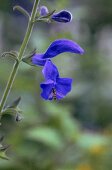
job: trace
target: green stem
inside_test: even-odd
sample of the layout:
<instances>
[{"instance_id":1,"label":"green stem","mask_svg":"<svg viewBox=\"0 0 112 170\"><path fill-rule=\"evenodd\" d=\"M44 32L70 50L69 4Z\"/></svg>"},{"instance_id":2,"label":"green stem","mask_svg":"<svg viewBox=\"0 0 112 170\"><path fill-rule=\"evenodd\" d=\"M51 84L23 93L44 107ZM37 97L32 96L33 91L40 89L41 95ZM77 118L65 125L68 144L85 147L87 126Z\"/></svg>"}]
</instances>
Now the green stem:
<instances>
[{"instance_id":1,"label":"green stem","mask_svg":"<svg viewBox=\"0 0 112 170\"><path fill-rule=\"evenodd\" d=\"M9 94L14 81L18 70L19 66L20 63L26 48L30 38L33 28L34 24L33 22L35 18L37 10L38 5L40 1L41 0L35 0L32 11L31 16L29 20L29 21L26 33L24 39L20 48L18 58L19 62L16 62L14 65L8 81L4 92L1 100L0 109L0 115L2 115L2 110L4 106L6 101Z\"/></svg>"}]
</instances>

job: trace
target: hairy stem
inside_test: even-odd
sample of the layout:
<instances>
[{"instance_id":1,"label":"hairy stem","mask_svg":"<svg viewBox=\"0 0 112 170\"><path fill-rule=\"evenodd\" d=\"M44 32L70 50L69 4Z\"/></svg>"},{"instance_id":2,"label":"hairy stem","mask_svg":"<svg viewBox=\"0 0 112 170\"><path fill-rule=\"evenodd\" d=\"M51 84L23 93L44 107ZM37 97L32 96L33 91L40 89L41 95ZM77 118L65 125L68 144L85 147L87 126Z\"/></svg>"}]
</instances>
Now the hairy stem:
<instances>
[{"instance_id":1,"label":"hairy stem","mask_svg":"<svg viewBox=\"0 0 112 170\"><path fill-rule=\"evenodd\" d=\"M2 110L4 106L6 101L9 94L14 81L17 73L18 71L19 66L24 53L30 38L33 28L34 24L33 22L35 18L37 10L38 5L40 1L41 0L35 0L32 11L31 16L29 20L29 21L26 33L24 39L20 48L18 58L19 62L16 62L14 65L8 81L4 92L1 100L0 107L0 117L2 114Z\"/></svg>"}]
</instances>

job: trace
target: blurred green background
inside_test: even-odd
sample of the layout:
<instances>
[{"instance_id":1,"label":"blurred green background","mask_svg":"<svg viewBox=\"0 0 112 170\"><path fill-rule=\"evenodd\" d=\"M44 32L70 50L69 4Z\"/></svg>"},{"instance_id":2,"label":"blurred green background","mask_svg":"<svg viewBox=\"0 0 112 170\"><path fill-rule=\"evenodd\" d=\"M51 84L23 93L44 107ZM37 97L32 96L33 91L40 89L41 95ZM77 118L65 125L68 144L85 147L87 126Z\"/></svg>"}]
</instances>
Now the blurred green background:
<instances>
[{"instance_id":1,"label":"blurred green background","mask_svg":"<svg viewBox=\"0 0 112 170\"><path fill-rule=\"evenodd\" d=\"M40 5L46 5L50 11L54 10L59 11L63 9L69 10L73 16L72 22L66 24L60 23L51 23L53 24L42 23L36 24L26 52L26 54L36 48L40 52L44 52L51 42L59 38L66 38L74 40L82 46L85 50L85 55L81 56L68 53L62 54L53 59L53 61L59 69L61 77L69 77L73 78L73 86L72 90L67 97L60 101L44 101L40 96L41 90L39 84L44 81L42 76L40 67L31 67L23 63L22 63L7 102L8 105L16 98L21 95L22 99L19 107L23 110L23 115L24 119L20 122L15 122L14 116L6 115L2 118L2 124L0 127L0 137L4 136L3 146L4 145L10 144L7 154L10 158L10 160L6 160L0 159L0 170L112 170L112 84L112 4L112 0L47 0L49 1L41 0ZM13 12L12 7L17 4L19 4L26 8L30 13L33 1L28 0L24 1L20 0L0 0L0 52L14 50L18 50L24 37L25 32L27 25L27 19L19 13ZM13 61L3 57L0 61L0 95L1 97L13 65Z\"/></svg>"}]
</instances>

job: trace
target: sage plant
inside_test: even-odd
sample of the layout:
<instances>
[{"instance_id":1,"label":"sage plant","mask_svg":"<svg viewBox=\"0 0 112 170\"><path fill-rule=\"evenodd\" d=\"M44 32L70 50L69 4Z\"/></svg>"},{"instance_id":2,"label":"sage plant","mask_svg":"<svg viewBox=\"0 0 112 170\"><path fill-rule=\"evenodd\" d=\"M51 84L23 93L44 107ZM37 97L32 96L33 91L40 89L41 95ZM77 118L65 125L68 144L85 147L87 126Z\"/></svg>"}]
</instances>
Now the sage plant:
<instances>
[{"instance_id":1,"label":"sage plant","mask_svg":"<svg viewBox=\"0 0 112 170\"><path fill-rule=\"evenodd\" d=\"M1 56L3 57L7 55L9 57L13 58L15 61L13 68L8 80L5 90L1 99L0 106L0 117L1 119L4 114L10 113L15 115L16 121L22 120L21 119L21 111L18 107L18 105L21 99L20 97L13 101L13 103L8 105L9 106L5 106L5 104L10 93L12 86L17 74L21 62L24 62L32 66L41 66L42 68L42 73L44 77L45 80L40 86L42 90L41 97L46 100L58 100L62 99L71 91L72 87L72 79L70 78L61 78L58 69L55 65L51 60L52 58L57 56L62 53L66 52L79 54L83 54L85 52L84 51L77 43L72 40L66 39L60 39L53 41L46 51L44 52L46 53L36 53L36 51L31 52L31 53L26 56L25 57L25 52L32 33L34 25L38 22L46 22L50 23L55 22L59 22L66 23L71 22L72 18L72 14L68 11L64 10L57 12L55 10L50 12L46 6L40 6L40 0L35 0L33 6L31 14L25 9L20 6L14 6L13 10L17 10L20 12L24 15L28 17L29 20L25 35L22 43L18 52L14 51L4 52ZM5 147L3 150L3 146L1 147L0 148L0 152L5 152Z\"/></svg>"}]
</instances>

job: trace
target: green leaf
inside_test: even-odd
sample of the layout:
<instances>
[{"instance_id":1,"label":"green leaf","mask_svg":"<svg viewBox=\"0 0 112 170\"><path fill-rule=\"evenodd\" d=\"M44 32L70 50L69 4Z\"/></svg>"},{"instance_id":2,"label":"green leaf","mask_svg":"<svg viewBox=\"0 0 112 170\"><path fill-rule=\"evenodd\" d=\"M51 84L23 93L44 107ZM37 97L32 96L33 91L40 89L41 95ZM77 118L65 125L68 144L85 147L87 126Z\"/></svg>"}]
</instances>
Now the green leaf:
<instances>
[{"instance_id":1,"label":"green leaf","mask_svg":"<svg viewBox=\"0 0 112 170\"><path fill-rule=\"evenodd\" d=\"M9 160L9 156L8 158L5 152L1 152L0 150L0 158L2 159Z\"/></svg>"},{"instance_id":2,"label":"green leaf","mask_svg":"<svg viewBox=\"0 0 112 170\"><path fill-rule=\"evenodd\" d=\"M43 18L41 19L37 19L33 21L33 23L40 22L44 22L51 23L51 20L48 18Z\"/></svg>"},{"instance_id":3,"label":"green leaf","mask_svg":"<svg viewBox=\"0 0 112 170\"><path fill-rule=\"evenodd\" d=\"M36 17L36 18L33 22L33 23L40 22L45 22L50 23L51 22L51 18L50 18L56 10L53 10L53 11L44 16Z\"/></svg>"},{"instance_id":4,"label":"green leaf","mask_svg":"<svg viewBox=\"0 0 112 170\"><path fill-rule=\"evenodd\" d=\"M22 61L29 65L34 66L35 66L32 62L32 56L36 53L36 49L35 48L32 52L24 57L23 57Z\"/></svg>"},{"instance_id":5,"label":"green leaf","mask_svg":"<svg viewBox=\"0 0 112 170\"><path fill-rule=\"evenodd\" d=\"M23 118L22 114L18 112L17 111L15 119L17 123L18 122L21 121Z\"/></svg>"},{"instance_id":6,"label":"green leaf","mask_svg":"<svg viewBox=\"0 0 112 170\"><path fill-rule=\"evenodd\" d=\"M17 111L16 108L7 108L3 110L2 115L8 114L12 115L16 115Z\"/></svg>"},{"instance_id":7,"label":"green leaf","mask_svg":"<svg viewBox=\"0 0 112 170\"><path fill-rule=\"evenodd\" d=\"M51 105L50 103L46 103L45 101L44 105L45 109L46 107L48 111L47 113L51 120L50 121L52 125L54 120L55 120L55 123L54 123L56 127L57 128L62 131L64 137L67 137L65 138L73 141L75 141L78 136L79 136L80 132L80 126L79 124L73 117L69 112L69 108L65 106L64 108L58 104Z\"/></svg>"},{"instance_id":8,"label":"green leaf","mask_svg":"<svg viewBox=\"0 0 112 170\"><path fill-rule=\"evenodd\" d=\"M28 12L22 7L18 5L17 5L13 7L14 12L16 10L23 14L25 16L29 18L30 18L30 16Z\"/></svg>"},{"instance_id":9,"label":"green leaf","mask_svg":"<svg viewBox=\"0 0 112 170\"><path fill-rule=\"evenodd\" d=\"M13 103L9 105L8 108L16 108L19 104L21 100L21 97L18 97L17 99L12 102Z\"/></svg>"},{"instance_id":10,"label":"green leaf","mask_svg":"<svg viewBox=\"0 0 112 170\"><path fill-rule=\"evenodd\" d=\"M18 122L22 120L23 118L22 113L21 115L22 112L18 107L16 108L6 108L4 111L3 109L2 116L6 114L13 115L14 116L16 121Z\"/></svg>"},{"instance_id":11,"label":"green leaf","mask_svg":"<svg viewBox=\"0 0 112 170\"><path fill-rule=\"evenodd\" d=\"M6 114L12 115L16 118L15 119L17 122L22 120L23 118L22 114L21 116L22 111L19 109L18 104L20 103L21 97L18 97L17 99L12 102L12 104L8 105L10 106L5 107L3 111L2 112L2 116Z\"/></svg>"},{"instance_id":12,"label":"green leaf","mask_svg":"<svg viewBox=\"0 0 112 170\"><path fill-rule=\"evenodd\" d=\"M87 149L91 149L89 148L100 146L104 146L108 144L109 140L108 141L107 137L104 136L99 134L95 134L85 133L86 134L81 134L78 139L77 141L78 145L79 145L84 148Z\"/></svg>"},{"instance_id":13,"label":"green leaf","mask_svg":"<svg viewBox=\"0 0 112 170\"><path fill-rule=\"evenodd\" d=\"M48 18L53 15L56 10L54 10L52 11L46 15L39 18L40 19Z\"/></svg>"},{"instance_id":14,"label":"green leaf","mask_svg":"<svg viewBox=\"0 0 112 170\"><path fill-rule=\"evenodd\" d=\"M5 146L5 147L1 145L0 146L0 158L7 160L9 160L9 159L6 154L6 152L9 147L10 146Z\"/></svg>"},{"instance_id":15,"label":"green leaf","mask_svg":"<svg viewBox=\"0 0 112 170\"><path fill-rule=\"evenodd\" d=\"M2 53L1 58L2 56L2 58L7 56L16 61L17 62L19 62L18 57L18 53L15 51L11 51L7 52Z\"/></svg>"},{"instance_id":16,"label":"green leaf","mask_svg":"<svg viewBox=\"0 0 112 170\"><path fill-rule=\"evenodd\" d=\"M48 145L50 147L58 149L63 147L63 143L64 143L60 135L56 129L45 127L35 127L37 128L30 129L27 133L27 137L36 141L39 141L46 145Z\"/></svg>"},{"instance_id":17,"label":"green leaf","mask_svg":"<svg viewBox=\"0 0 112 170\"><path fill-rule=\"evenodd\" d=\"M0 137L0 142L2 142L4 138L4 136ZM0 145L0 147L1 147L1 146Z\"/></svg>"}]
</instances>

